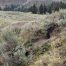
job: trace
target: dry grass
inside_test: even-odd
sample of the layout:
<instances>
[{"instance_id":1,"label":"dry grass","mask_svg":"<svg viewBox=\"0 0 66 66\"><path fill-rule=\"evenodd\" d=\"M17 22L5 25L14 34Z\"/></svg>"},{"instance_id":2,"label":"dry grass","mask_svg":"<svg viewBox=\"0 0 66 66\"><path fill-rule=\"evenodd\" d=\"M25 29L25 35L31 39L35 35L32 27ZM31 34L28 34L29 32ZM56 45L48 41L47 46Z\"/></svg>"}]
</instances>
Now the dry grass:
<instances>
[{"instance_id":1,"label":"dry grass","mask_svg":"<svg viewBox=\"0 0 66 66\"><path fill-rule=\"evenodd\" d=\"M32 63L30 63L30 65L29 66L64 66L62 65L63 63L66 60L65 58L66 58L66 55L65 52L66 52L66 41L65 40L66 40L66 36L65 35L66 35L66 12L60 11L60 12L56 12L50 15L49 14L46 14L46 15L39 15L39 14L36 14L36 15L35 14L31 14L32 13L12 12L10 11L8 12L8 11L0 11L0 46L1 48L0 48L0 53L2 53L3 50L2 49L3 49L3 45L6 44L7 42L4 41L3 34L6 34L6 32L10 31L11 32L15 33L12 35L12 38L14 34L15 34L15 36L17 37L17 40L18 41L17 44L18 45L17 48L21 47L20 48L24 48L24 51L25 51L24 54L25 54L26 50L29 50L31 47L33 50L36 49L38 47L41 48L42 45L44 45L46 42L49 43L51 45L51 49L47 51L47 52L39 55L39 56L36 57L33 57L33 59L31 59L32 61L29 61L29 62L32 62ZM59 28L61 30L59 34L57 33L57 35L53 35L48 39L41 38L39 37L39 40L35 42L31 42L32 39L37 36L34 36L35 32L39 30L43 30L44 31L45 28L44 26L46 26L47 24L50 24L50 23L57 23L59 25ZM30 44L30 41L32 45L32 46L29 46L29 48L25 48L24 44L27 44L27 43ZM18 49L19 51L16 52L17 55L19 53L20 54L20 58L23 59L22 57L22 54L20 54L20 52L23 52L20 49ZM25 58L28 59L28 58L25 57L23 54L23 57L25 57L24 59L26 62L28 62L28 60L25 60ZM11 36L8 37L8 35L6 36L8 39L11 38ZM63 22L63 24L61 24ZM43 51L42 49L41 51ZM57 65L55 65L56 63ZM56 33L54 32L54 33ZM60 28L61 28L61 29ZM15 40L16 41L16 40ZM19 52L20 51L20 52ZM59 65L58 65L59 64Z\"/></svg>"}]
</instances>

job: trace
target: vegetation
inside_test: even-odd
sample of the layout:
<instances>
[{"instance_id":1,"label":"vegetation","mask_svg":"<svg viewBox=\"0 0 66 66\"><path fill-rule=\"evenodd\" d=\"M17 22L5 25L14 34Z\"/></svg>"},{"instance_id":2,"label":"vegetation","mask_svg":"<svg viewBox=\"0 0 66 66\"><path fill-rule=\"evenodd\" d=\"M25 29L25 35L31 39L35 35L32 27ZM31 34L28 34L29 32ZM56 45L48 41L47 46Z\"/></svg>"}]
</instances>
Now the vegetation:
<instances>
[{"instance_id":1,"label":"vegetation","mask_svg":"<svg viewBox=\"0 0 66 66\"><path fill-rule=\"evenodd\" d=\"M43 54L48 51L50 50L51 46L52 45L45 43L47 44L42 45L44 46L39 47L34 50L34 55L39 56L42 54Z\"/></svg>"},{"instance_id":2,"label":"vegetation","mask_svg":"<svg viewBox=\"0 0 66 66\"><path fill-rule=\"evenodd\" d=\"M31 9L32 13L37 14L37 8L35 4L32 6L32 11Z\"/></svg>"},{"instance_id":3,"label":"vegetation","mask_svg":"<svg viewBox=\"0 0 66 66\"><path fill-rule=\"evenodd\" d=\"M54 13L50 14L43 15L37 14L25 13L21 12L5 11L0 11L0 65L5 66L65 66L66 64L66 36L65 37L66 33L66 14L65 10L59 10L59 13L58 11ZM46 9L44 8L46 7L42 8L40 9Z\"/></svg>"},{"instance_id":4,"label":"vegetation","mask_svg":"<svg viewBox=\"0 0 66 66\"><path fill-rule=\"evenodd\" d=\"M47 12L51 14L54 10L55 13L55 11L59 11L59 9L66 9L66 3L60 2L52 2L52 3L46 6L45 4L43 5L42 3L40 6L36 6L36 4L32 5L34 6L27 7L22 5L21 7L21 5L17 5L11 4L12 5L7 5L3 8L0 7L0 10L7 11L14 11L27 12L32 12L34 14L40 13L41 14L46 14Z\"/></svg>"},{"instance_id":5,"label":"vegetation","mask_svg":"<svg viewBox=\"0 0 66 66\"><path fill-rule=\"evenodd\" d=\"M43 9L44 7L44 13L45 15L47 11L47 7L44 5Z\"/></svg>"},{"instance_id":6,"label":"vegetation","mask_svg":"<svg viewBox=\"0 0 66 66\"><path fill-rule=\"evenodd\" d=\"M41 4L39 8L40 15L41 14L45 13L44 12L43 5Z\"/></svg>"}]
</instances>

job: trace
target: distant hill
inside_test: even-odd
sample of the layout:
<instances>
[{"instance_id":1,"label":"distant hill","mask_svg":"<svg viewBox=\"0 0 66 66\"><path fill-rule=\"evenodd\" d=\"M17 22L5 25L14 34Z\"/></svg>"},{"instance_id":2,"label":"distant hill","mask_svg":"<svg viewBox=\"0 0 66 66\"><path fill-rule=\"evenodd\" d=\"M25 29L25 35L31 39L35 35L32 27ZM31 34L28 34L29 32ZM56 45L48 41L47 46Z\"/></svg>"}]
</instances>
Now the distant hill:
<instances>
[{"instance_id":1,"label":"distant hill","mask_svg":"<svg viewBox=\"0 0 66 66\"><path fill-rule=\"evenodd\" d=\"M27 7L28 7L34 4L37 4L35 5L40 6L41 2L44 6L44 3L47 5L55 1L56 2L61 2L59 1L66 2L62 0L27 0L27 2L23 4Z\"/></svg>"},{"instance_id":2,"label":"distant hill","mask_svg":"<svg viewBox=\"0 0 66 66\"><path fill-rule=\"evenodd\" d=\"M66 3L66 0L64 0L62 1Z\"/></svg>"},{"instance_id":3,"label":"distant hill","mask_svg":"<svg viewBox=\"0 0 66 66\"><path fill-rule=\"evenodd\" d=\"M27 6L29 6L35 4L38 6L42 3L42 4L46 3L44 4L48 4L52 2L52 0L48 1L50 0L29 0L25 3L23 3Z\"/></svg>"},{"instance_id":4,"label":"distant hill","mask_svg":"<svg viewBox=\"0 0 66 66\"><path fill-rule=\"evenodd\" d=\"M26 0L0 0L0 4L1 6L13 4L22 4L28 1Z\"/></svg>"},{"instance_id":5,"label":"distant hill","mask_svg":"<svg viewBox=\"0 0 66 66\"><path fill-rule=\"evenodd\" d=\"M47 4L52 2L53 1L61 1L66 2L66 0L0 0L0 6L8 5L13 4L18 4L23 5L21 4L31 5L35 3L36 4L46 3Z\"/></svg>"}]
</instances>

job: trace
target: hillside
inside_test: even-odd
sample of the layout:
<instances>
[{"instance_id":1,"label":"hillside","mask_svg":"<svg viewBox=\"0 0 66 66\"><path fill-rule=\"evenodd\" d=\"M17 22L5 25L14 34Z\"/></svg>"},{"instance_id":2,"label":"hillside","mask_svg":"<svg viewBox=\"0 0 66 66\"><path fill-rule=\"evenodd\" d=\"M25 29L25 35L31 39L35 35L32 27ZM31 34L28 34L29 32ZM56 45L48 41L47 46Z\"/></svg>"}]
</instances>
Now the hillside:
<instances>
[{"instance_id":1,"label":"hillside","mask_svg":"<svg viewBox=\"0 0 66 66\"><path fill-rule=\"evenodd\" d=\"M13 4L17 5L17 4L21 5L24 4L31 4L38 3L36 4L44 3L48 4L52 2L53 1L58 1L56 2L61 1L65 2L65 0L0 0L0 6L3 6Z\"/></svg>"},{"instance_id":2,"label":"hillside","mask_svg":"<svg viewBox=\"0 0 66 66\"><path fill-rule=\"evenodd\" d=\"M4 66L66 66L66 11L64 10L59 10L61 11L50 14L43 15L35 14L27 13L7 11L0 11L0 65L2 66L6 65Z\"/></svg>"},{"instance_id":3,"label":"hillside","mask_svg":"<svg viewBox=\"0 0 66 66\"><path fill-rule=\"evenodd\" d=\"M22 4L28 1L26 0L0 0L0 5L3 6L12 4L17 5L18 4Z\"/></svg>"}]
</instances>

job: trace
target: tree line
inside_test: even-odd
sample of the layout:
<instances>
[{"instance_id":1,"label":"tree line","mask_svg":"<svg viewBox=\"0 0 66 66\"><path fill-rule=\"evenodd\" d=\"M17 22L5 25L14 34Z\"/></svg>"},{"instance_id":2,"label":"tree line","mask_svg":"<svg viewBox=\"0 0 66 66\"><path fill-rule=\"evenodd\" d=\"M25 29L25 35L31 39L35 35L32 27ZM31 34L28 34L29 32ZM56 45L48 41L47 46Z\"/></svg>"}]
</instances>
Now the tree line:
<instances>
[{"instance_id":1,"label":"tree line","mask_svg":"<svg viewBox=\"0 0 66 66\"><path fill-rule=\"evenodd\" d=\"M34 14L38 14L36 13L43 14L50 13L51 15L52 12L59 11L61 9L66 9L66 3L60 2L52 2L51 4L46 6L45 4L43 5L42 3L39 7L39 9L36 5L35 3L34 5L30 7L29 11L33 13Z\"/></svg>"},{"instance_id":2,"label":"tree line","mask_svg":"<svg viewBox=\"0 0 66 66\"><path fill-rule=\"evenodd\" d=\"M59 11L59 9L66 9L66 3L60 2L53 2L49 5L42 4L38 7L35 3L33 6L27 7L18 5L10 4L12 5L7 5L2 9L0 6L0 10L7 11L14 11L27 12L32 12L34 14L46 14L47 12L51 14L54 10L55 13L55 11Z\"/></svg>"}]
</instances>

